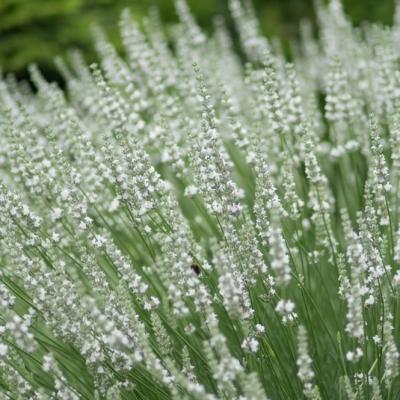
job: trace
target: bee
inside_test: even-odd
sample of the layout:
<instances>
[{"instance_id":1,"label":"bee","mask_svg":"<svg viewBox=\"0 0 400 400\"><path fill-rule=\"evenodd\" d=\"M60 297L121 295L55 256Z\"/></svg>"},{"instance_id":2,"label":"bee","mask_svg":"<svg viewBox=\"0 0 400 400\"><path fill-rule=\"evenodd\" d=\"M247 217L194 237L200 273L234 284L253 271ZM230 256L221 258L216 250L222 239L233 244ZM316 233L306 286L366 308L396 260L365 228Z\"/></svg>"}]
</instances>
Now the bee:
<instances>
[{"instance_id":1,"label":"bee","mask_svg":"<svg viewBox=\"0 0 400 400\"><path fill-rule=\"evenodd\" d=\"M201 270L198 264L193 263L192 265L191 263L191 268L193 272L197 275L200 275L201 271Z\"/></svg>"}]
</instances>

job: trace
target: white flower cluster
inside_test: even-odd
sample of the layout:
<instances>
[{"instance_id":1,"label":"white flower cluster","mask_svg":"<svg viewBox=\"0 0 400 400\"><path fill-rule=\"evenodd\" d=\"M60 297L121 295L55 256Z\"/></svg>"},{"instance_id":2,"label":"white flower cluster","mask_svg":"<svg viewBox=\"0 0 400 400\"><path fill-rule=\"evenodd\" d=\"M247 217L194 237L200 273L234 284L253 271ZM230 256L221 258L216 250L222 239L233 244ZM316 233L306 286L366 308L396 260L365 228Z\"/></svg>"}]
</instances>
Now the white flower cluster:
<instances>
[{"instance_id":1,"label":"white flower cluster","mask_svg":"<svg viewBox=\"0 0 400 400\"><path fill-rule=\"evenodd\" d=\"M304 327L300 325L298 335L298 351L299 355L297 359L298 374L297 375L303 384L304 386L303 391L305 396L309 399L317 400L321 398L319 392L318 387L313 384L313 381L315 374L312 368L312 360L308 353L307 333Z\"/></svg>"},{"instance_id":2,"label":"white flower cluster","mask_svg":"<svg viewBox=\"0 0 400 400\"><path fill-rule=\"evenodd\" d=\"M212 34L202 31L184 0L175 0L179 22L166 31L155 11L139 24L124 10L120 24L124 56L120 55L100 28L93 29L99 64L86 65L84 55L73 51L66 60L57 59L57 65L66 82L65 91L45 80L37 67L30 67L31 86L7 76L0 76L0 399L64 400L87 399L228 399L247 400L319 398L392 399L399 397L400 191L400 7L392 27L370 25L354 28L344 13L340 1L317 2L318 38L313 36L311 27L305 24L289 65L278 42L263 37L249 1L228 0L239 46L231 42L230 25L219 19Z\"/></svg>"}]
</instances>

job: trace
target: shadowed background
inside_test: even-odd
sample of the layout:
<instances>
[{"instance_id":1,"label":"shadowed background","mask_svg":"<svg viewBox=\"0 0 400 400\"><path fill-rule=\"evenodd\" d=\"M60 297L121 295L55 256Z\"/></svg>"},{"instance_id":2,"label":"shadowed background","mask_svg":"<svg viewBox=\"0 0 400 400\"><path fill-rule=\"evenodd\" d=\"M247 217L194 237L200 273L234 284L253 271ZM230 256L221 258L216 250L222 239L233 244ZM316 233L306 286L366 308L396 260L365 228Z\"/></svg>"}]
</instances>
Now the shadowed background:
<instances>
[{"instance_id":1,"label":"shadowed background","mask_svg":"<svg viewBox=\"0 0 400 400\"><path fill-rule=\"evenodd\" d=\"M119 44L118 21L121 10L126 7L130 8L134 17L139 19L147 13L150 7L158 7L163 21L168 22L176 21L176 16L172 0L0 0L0 67L4 73L13 72L20 78L27 77L26 66L31 63L36 63L48 79L56 80L60 79L53 62L54 56L64 55L69 48L80 48L89 62L95 59L90 28L95 22L103 27L114 43ZM312 0L252 0L264 33L269 36L278 36L285 42L297 35L299 22L303 19L315 19ZM391 24L394 7L394 0L343 0L345 10L356 25L364 20ZM199 24L207 30L211 29L214 16L218 14L230 19L226 0L187 0L189 5Z\"/></svg>"}]
</instances>

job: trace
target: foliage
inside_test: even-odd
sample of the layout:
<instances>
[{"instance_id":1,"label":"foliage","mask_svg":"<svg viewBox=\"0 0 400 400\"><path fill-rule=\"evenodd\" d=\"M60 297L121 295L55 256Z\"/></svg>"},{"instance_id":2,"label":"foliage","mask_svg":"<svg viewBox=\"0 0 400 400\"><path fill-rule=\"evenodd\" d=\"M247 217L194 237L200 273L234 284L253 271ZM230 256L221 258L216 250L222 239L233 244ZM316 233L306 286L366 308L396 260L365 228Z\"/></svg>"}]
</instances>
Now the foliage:
<instances>
[{"instance_id":1,"label":"foliage","mask_svg":"<svg viewBox=\"0 0 400 400\"><path fill-rule=\"evenodd\" d=\"M37 63L46 77L61 80L54 66L54 55L65 55L68 50L78 48L85 52L85 57L91 62L96 58L91 46L92 40L89 27L95 24L101 25L107 32L112 42L119 48L120 43L115 23L123 7L130 7L135 18L139 19L146 15L149 8L157 6L164 21L171 22L177 20L172 0L26 0L1 0L0 8L0 61L3 71L17 73L19 78L27 78L27 64ZM313 0L255 0L254 3L264 34L278 36L288 44L288 40L298 36L297 22L303 18L314 19ZM393 0L345 0L344 5L346 11L357 24L366 19L390 23L393 12ZM213 23L213 17L218 13L229 20L229 12L226 0L190 0L189 4L201 26L211 30Z\"/></svg>"},{"instance_id":2,"label":"foliage","mask_svg":"<svg viewBox=\"0 0 400 400\"><path fill-rule=\"evenodd\" d=\"M100 28L94 34L100 65L87 66L79 52L71 53L69 60L56 62L67 83L66 92L44 79L36 66L29 69L36 91L10 77L0 80L0 399L303 399L396 399L400 398L399 353L400 230L399 225L400 152L399 53L400 12L396 12L392 28L369 25L355 30L337 0L318 7L319 39L314 39L308 24L301 27L301 38L292 63L288 65L278 45L264 37L248 1L230 0L229 4L245 65L240 61L223 21L219 20L210 36L200 29L184 0L176 0L179 21L168 40L156 12L144 21L143 32L127 11L122 14L120 26L125 57L121 57Z\"/></svg>"}]
</instances>

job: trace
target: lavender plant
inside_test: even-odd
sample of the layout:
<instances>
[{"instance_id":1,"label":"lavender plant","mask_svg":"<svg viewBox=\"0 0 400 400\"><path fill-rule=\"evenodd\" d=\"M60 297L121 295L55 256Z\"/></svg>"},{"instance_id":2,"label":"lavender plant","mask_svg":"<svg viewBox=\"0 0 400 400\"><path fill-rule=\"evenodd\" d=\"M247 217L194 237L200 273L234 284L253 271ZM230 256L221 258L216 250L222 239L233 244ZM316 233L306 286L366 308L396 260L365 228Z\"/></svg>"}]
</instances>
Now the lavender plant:
<instances>
[{"instance_id":1,"label":"lavender plant","mask_svg":"<svg viewBox=\"0 0 400 400\"><path fill-rule=\"evenodd\" d=\"M316 399L400 399L399 357L400 321L400 162L400 9L392 27L368 25L356 29L350 24L338 0L318 5L319 39L314 39L307 26L303 26L301 39L293 48L294 60L288 65L278 45L262 36L252 8L238 0L228 2L241 44L242 59L237 54L224 23L218 19L211 37L200 30L184 0L175 1L180 22L167 33L155 13L140 26L124 11L120 25L125 54L120 56L100 28L93 30L100 63L88 66L79 52L56 62L67 83L66 92L45 80L34 65L30 72L36 91L8 76L0 79L0 399L111 399Z\"/></svg>"}]
</instances>

